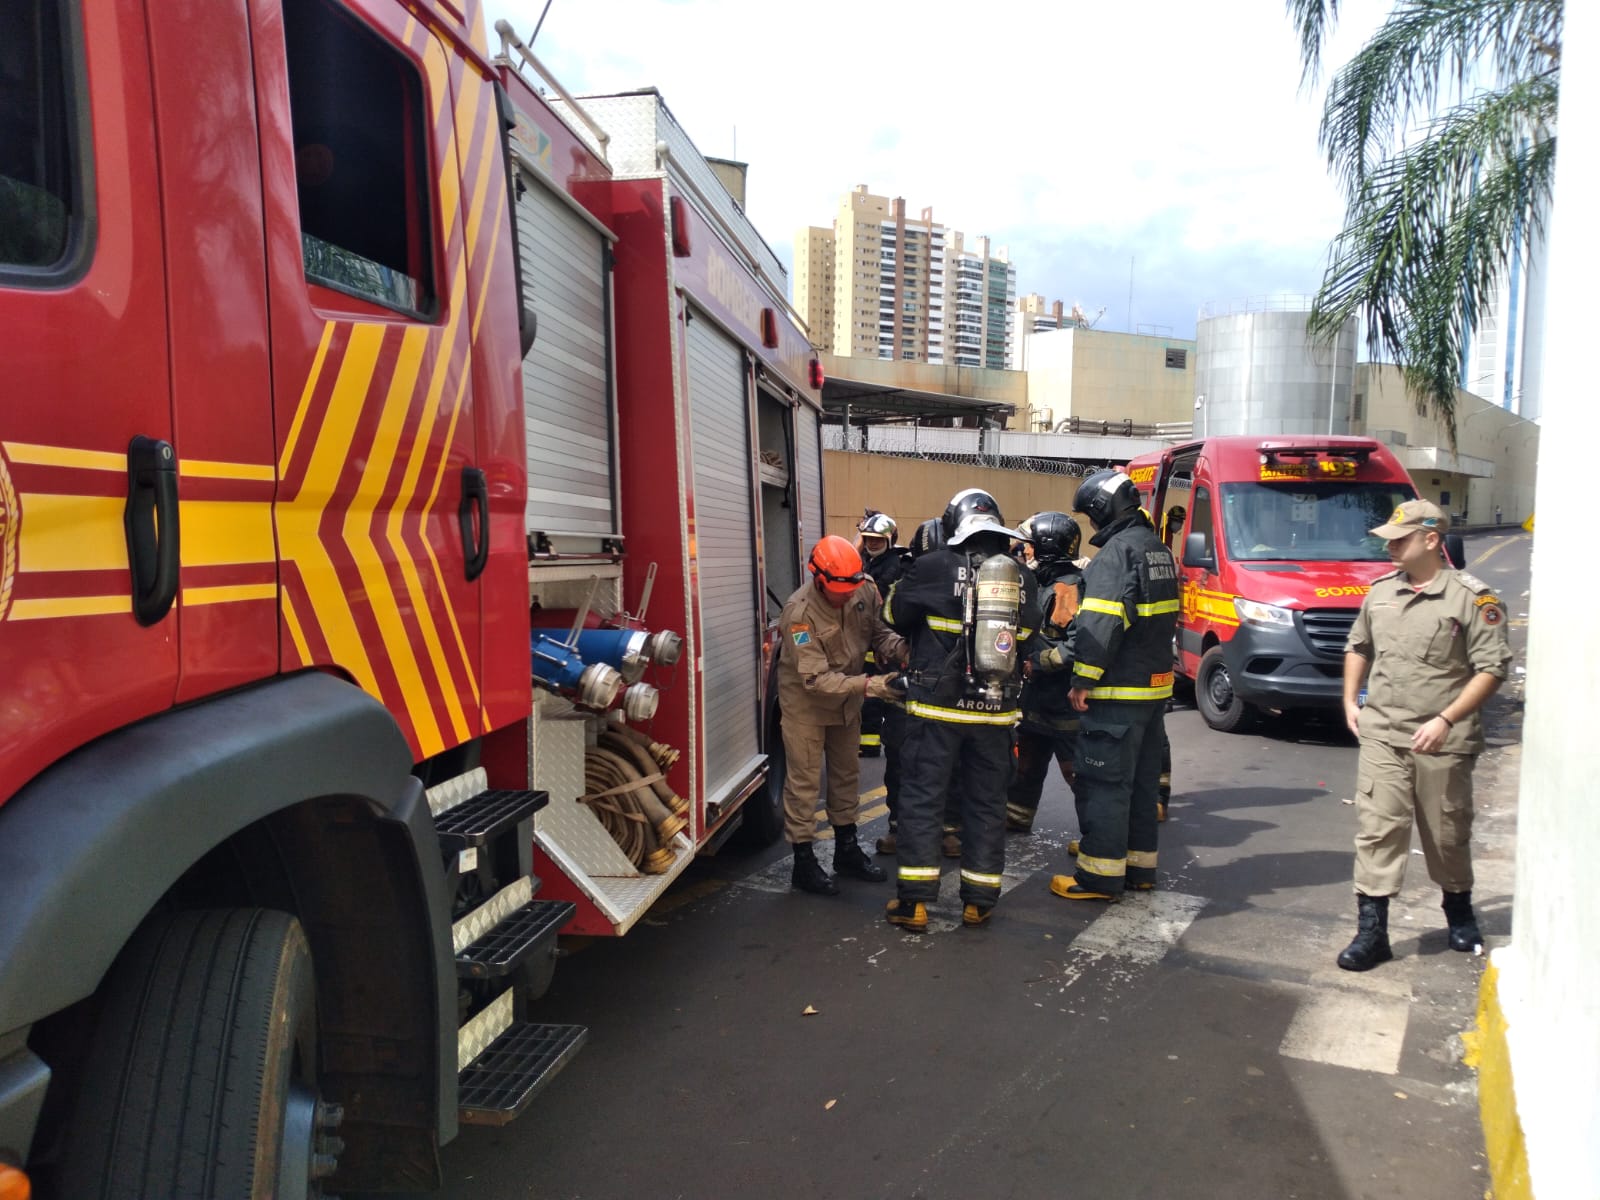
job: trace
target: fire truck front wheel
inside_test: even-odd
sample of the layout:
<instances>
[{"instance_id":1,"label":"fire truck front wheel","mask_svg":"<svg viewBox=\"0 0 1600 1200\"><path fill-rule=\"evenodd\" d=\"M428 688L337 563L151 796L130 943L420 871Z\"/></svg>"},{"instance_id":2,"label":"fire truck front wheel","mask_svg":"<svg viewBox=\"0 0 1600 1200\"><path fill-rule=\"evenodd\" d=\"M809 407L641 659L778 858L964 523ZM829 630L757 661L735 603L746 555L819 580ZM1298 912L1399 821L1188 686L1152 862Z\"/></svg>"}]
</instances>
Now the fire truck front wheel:
<instances>
[{"instance_id":1,"label":"fire truck front wheel","mask_svg":"<svg viewBox=\"0 0 1600 1200\"><path fill-rule=\"evenodd\" d=\"M1234 688L1221 645L1215 645L1206 650L1200 663L1194 687L1196 703L1205 721L1214 729L1224 732L1237 732L1246 727L1252 717L1251 707L1238 696Z\"/></svg>"},{"instance_id":2,"label":"fire truck front wheel","mask_svg":"<svg viewBox=\"0 0 1600 1200\"><path fill-rule=\"evenodd\" d=\"M295 917L272 909L235 909L169 913L148 921L130 942L112 970L69 1138L62 1194L86 1200L129 1200L143 1196L229 1197L239 1200L321 1196L319 1181L334 1171L342 1144L332 1134L340 1113L319 1101L316 1087L317 1039L313 964L304 931Z\"/></svg>"}]
</instances>

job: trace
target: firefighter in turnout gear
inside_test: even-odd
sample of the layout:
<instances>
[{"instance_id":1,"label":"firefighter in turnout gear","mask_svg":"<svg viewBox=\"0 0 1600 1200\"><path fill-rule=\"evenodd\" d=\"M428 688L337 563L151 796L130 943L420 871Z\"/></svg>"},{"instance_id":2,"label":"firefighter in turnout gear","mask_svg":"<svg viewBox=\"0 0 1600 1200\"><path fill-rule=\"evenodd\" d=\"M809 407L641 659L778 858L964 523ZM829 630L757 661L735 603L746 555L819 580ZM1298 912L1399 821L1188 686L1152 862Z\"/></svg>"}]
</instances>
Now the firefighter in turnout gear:
<instances>
[{"instance_id":1,"label":"firefighter in turnout gear","mask_svg":"<svg viewBox=\"0 0 1600 1200\"><path fill-rule=\"evenodd\" d=\"M858 747L860 715L864 699L893 695L888 676L867 675L864 661L870 648L880 662L904 662L905 642L881 623L877 588L865 574L857 551L843 538L828 535L818 542L808 563L813 577L789 598L780 617L781 637L777 678L787 770L783 795L786 837L794 846L792 887L816 894L837 895L839 886L815 858L812 842L825 760L827 776L827 812L834 831L834 869L838 873L873 882L885 881L886 875L858 845L856 833L859 770Z\"/></svg>"},{"instance_id":2,"label":"firefighter in turnout gear","mask_svg":"<svg viewBox=\"0 0 1600 1200\"><path fill-rule=\"evenodd\" d=\"M886 754L885 775L885 802L888 809L888 833L875 841L878 854L893 856L897 854L898 805L901 755L908 724L903 700L886 701L885 740ZM951 784L946 791L942 828L941 850L944 857L959 858L961 854L960 826L961 806L960 797L964 788L964 775L959 760ZM946 544L941 518L932 518L919 525L904 556L899 573L914 559ZM890 766L895 768L891 780Z\"/></svg>"},{"instance_id":3,"label":"firefighter in turnout gear","mask_svg":"<svg viewBox=\"0 0 1600 1200\"><path fill-rule=\"evenodd\" d=\"M860 554L865 572L877 586L881 596L886 596L903 569L904 548L894 544L898 527L892 517L875 509L868 509L858 525L857 549ZM903 733L903 706L897 710L892 702L869 698L863 707L860 738L861 755L874 758L881 752L885 759L884 785L888 796L896 794L898 787L898 739ZM869 651L867 661L869 674L893 674L894 670L879 667L873 653ZM898 721L891 715L898 711L900 716Z\"/></svg>"},{"instance_id":4,"label":"firefighter in turnout gear","mask_svg":"<svg viewBox=\"0 0 1600 1200\"><path fill-rule=\"evenodd\" d=\"M964 924L977 927L988 919L999 896L1004 859L1004 806L1010 766L1012 729L1020 717L1020 667L1027 643L1040 624L1037 582L1008 553L1010 542L1022 535L1005 527L993 496L971 488L953 497L941 520L946 545L916 557L884 603L884 620L910 640L908 721L899 804L897 898L889 904L888 921L915 933L927 927L926 905L939 895L941 815L959 763L962 836L960 884Z\"/></svg>"},{"instance_id":5,"label":"firefighter in turnout gear","mask_svg":"<svg viewBox=\"0 0 1600 1200\"><path fill-rule=\"evenodd\" d=\"M1158 836L1158 778L1161 770L1165 707L1173 688L1172 644L1179 615L1179 583L1174 557L1139 506L1138 490L1124 472L1104 469L1088 476L1078 490L1073 507L1086 515L1096 531L1090 542L1100 550L1084 572L1084 596L1075 625L1071 703L1082 715L1076 758L1076 786L1081 835L1075 874L1054 876L1051 891L1067 899L1117 900L1127 886L1145 891L1155 886Z\"/></svg>"},{"instance_id":6,"label":"firefighter in turnout gear","mask_svg":"<svg viewBox=\"0 0 1600 1200\"><path fill-rule=\"evenodd\" d=\"M1031 833L1052 757L1057 763L1070 790L1073 782L1074 747L1081 719L1070 703L1072 624L1081 602L1082 574L1076 563L1082 536L1077 522L1067 514L1052 511L1036 514L1018 528L1032 540L1021 544L1040 589L1043 618L1040 636L1030 640L1028 676L1022 690L1022 719L1016 731L1016 771L1007 796L1006 829L1013 832Z\"/></svg>"}]
</instances>

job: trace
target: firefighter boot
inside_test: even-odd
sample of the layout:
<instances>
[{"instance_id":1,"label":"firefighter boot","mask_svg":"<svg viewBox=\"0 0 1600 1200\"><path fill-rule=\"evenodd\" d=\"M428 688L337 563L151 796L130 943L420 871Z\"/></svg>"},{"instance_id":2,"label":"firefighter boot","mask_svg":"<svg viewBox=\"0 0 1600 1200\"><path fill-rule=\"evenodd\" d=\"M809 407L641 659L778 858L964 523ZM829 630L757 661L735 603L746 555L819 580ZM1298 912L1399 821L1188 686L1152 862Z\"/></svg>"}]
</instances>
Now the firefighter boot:
<instances>
[{"instance_id":1,"label":"firefighter boot","mask_svg":"<svg viewBox=\"0 0 1600 1200\"><path fill-rule=\"evenodd\" d=\"M825 871L817 860L811 842L795 843L793 870L791 881L792 887L813 894L830 896L839 894L840 889L834 879Z\"/></svg>"},{"instance_id":2,"label":"firefighter boot","mask_svg":"<svg viewBox=\"0 0 1600 1200\"><path fill-rule=\"evenodd\" d=\"M847 876L869 882L883 882L888 878L884 869L876 865L860 846L857 839L857 828L854 824L834 826L835 848L833 864L835 876Z\"/></svg>"},{"instance_id":3,"label":"firefighter boot","mask_svg":"<svg viewBox=\"0 0 1600 1200\"><path fill-rule=\"evenodd\" d=\"M880 855L893 856L897 854L896 828L892 825L886 835L876 840L876 852Z\"/></svg>"},{"instance_id":4,"label":"firefighter boot","mask_svg":"<svg viewBox=\"0 0 1600 1200\"><path fill-rule=\"evenodd\" d=\"M928 921L925 904L921 902L909 901L897 898L889 902L886 912L886 919L891 923L913 933L924 933L928 926Z\"/></svg>"},{"instance_id":5,"label":"firefighter boot","mask_svg":"<svg viewBox=\"0 0 1600 1200\"><path fill-rule=\"evenodd\" d=\"M1389 897L1375 897L1357 893L1358 909L1358 932L1350 944L1338 955L1337 964L1340 968L1353 971L1365 971L1393 958L1387 931Z\"/></svg>"},{"instance_id":6,"label":"firefighter boot","mask_svg":"<svg viewBox=\"0 0 1600 1200\"><path fill-rule=\"evenodd\" d=\"M944 830L941 843L942 855L947 858L958 859L962 856L962 842L959 830L948 827Z\"/></svg>"},{"instance_id":7,"label":"firefighter boot","mask_svg":"<svg viewBox=\"0 0 1600 1200\"><path fill-rule=\"evenodd\" d=\"M1443 899L1442 907L1447 919L1450 946L1454 951L1473 952L1481 946L1483 940L1472 908L1470 891L1453 893L1447 891L1442 893Z\"/></svg>"}]
</instances>

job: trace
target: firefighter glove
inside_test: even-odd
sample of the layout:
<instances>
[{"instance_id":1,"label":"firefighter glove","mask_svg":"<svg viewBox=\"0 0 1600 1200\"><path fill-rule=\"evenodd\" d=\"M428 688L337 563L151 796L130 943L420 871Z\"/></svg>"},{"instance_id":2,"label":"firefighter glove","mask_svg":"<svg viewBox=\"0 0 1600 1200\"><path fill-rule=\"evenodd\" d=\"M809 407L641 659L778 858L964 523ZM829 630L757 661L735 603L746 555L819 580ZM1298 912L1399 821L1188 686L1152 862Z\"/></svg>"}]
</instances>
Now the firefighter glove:
<instances>
[{"instance_id":1,"label":"firefighter glove","mask_svg":"<svg viewBox=\"0 0 1600 1200\"><path fill-rule=\"evenodd\" d=\"M889 700L901 699L901 695L896 693L890 686L890 676L869 676L867 680L865 694L868 699Z\"/></svg>"}]
</instances>

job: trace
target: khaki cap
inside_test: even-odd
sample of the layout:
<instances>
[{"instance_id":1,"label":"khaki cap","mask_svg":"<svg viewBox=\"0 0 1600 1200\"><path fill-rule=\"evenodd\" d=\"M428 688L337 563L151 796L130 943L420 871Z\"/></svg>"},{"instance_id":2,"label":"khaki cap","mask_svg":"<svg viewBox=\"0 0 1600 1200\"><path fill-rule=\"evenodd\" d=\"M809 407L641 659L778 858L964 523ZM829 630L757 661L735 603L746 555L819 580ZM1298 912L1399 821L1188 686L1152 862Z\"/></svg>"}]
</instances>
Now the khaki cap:
<instances>
[{"instance_id":1,"label":"khaki cap","mask_svg":"<svg viewBox=\"0 0 1600 1200\"><path fill-rule=\"evenodd\" d=\"M1386 523L1370 530L1371 534L1387 540L1399 539L1419 529L1435 532L1442 536L1449 529L1449 518L1436 504L1423 500L1414 500L1401 503Z\"/></svg>"}]
</instances>

